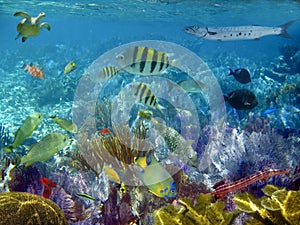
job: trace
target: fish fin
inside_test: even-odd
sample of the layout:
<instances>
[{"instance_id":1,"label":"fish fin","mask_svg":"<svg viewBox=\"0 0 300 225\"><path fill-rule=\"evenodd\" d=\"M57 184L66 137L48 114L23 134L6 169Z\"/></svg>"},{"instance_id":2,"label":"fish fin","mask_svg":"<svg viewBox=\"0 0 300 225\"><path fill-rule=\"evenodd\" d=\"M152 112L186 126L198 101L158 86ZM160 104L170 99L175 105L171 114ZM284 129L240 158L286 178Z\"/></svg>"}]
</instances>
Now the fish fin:
<instances>
[{"instance_id":1,"label":"fish fin","mask_svg":"<svg viewBox=\"0 0 300 225\"><path fill-rule=\"evenodd\" d=\"M234 75L234 71L230 68L229 67L230 73L229 72L228 76L233 75Z\"/></svg>"},{"instance_id":2,"label":"fish fin","mask_svg":"<svg viewBox=\"0 0 300 225\"><path fill-rule=\"evenodd\" d=\"M138 113L139 116L145 119L151 120L152 116L143 111L140 110Z\"/></svg>"},{"instance_id":3,"label":"fish fin","mask_svg":"<svg viewBox=\"0 0 300 225\"><path fill-rule=\"evenodd\" d=\"M225 103L227 100L228 102L229 97L225 95L223 95Z\"/></svg>"},{"instance_id":4,"label":"fish fin","mask_svg":"<svg viewBox=\"0 0 300 225\"><path fill-rule=\"evenodd\" d=\"M156 108L163 114L165 113L166 108L159 104L158 104Z\"/></svg>"},{"instance_id":5,"label":"fish fin","mask_svg":"<svg viewBox=\"0 0 300 225\"><path fill-rule=\"evenodd\" d=\"M288 34L287 30L288 28L288 27L292 25L293 23L297 21L298 20L293 20L291 21L290 21L286 23L279 26L281 29L281 33L278 35L286 38L294 39Z\"/></svg>"},{"instance_id":6,"label":"fish fin","mask_svg":"<svg viewBox=\"0 0 300 225\"><path fill-rule=\"evenodd\" d=\"M5 147L4 150L5 152L10 153L12 152L13 146L8 146L10 147Z\"/></svg>"},{"instance_id":7,"label":"fish fin","mask_svg":"<svg viewBox=\"0 0 300 225\"><path fill-rule=\"evenodd\" d=\"M53 119L57 117L56 115L50 115L49 118Z\"/></svg>"}]
</instances>

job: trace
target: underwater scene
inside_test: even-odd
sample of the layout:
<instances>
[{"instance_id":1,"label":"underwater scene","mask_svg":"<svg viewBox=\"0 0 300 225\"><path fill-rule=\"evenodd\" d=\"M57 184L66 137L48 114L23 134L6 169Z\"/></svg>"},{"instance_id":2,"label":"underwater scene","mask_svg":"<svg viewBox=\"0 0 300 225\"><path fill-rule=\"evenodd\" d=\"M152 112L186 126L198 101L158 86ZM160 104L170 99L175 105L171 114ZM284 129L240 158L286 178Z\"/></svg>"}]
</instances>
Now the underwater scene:
<instances>
[{"instance_id":1,"label":"underwater scene","mask_svg":"<svg viewBox=\"0 0 300 225\"><path fill-rule=\"evenodd\" d=\"M0 225L48 224L97 225L300 225L300 1L290 0L215 1L201 0L166 0L22 1L0 0L0 110Z\"/></svg>"}]
</instances>

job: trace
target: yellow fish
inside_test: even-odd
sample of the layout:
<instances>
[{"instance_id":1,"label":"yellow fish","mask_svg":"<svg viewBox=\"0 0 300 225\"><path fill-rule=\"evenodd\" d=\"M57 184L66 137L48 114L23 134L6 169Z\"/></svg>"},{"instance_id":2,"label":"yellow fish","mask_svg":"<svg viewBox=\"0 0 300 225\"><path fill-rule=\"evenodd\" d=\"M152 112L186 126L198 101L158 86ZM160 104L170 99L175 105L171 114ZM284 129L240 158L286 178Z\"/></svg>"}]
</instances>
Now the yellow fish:
<instances>
[{"instance_id":1,"label":"yellow fish","mask_svg":"<svg viewBox=\"0 0 300 225\"><path fill-rule=\"evenodd\" d=\"M31 136L31 135L38 125L40 124L43 119L43 114L35 112L27 117L24 121L20 128L19 127L14 136L14 141L12 145L3 149L7 152L11 152L14 147L17 147L21 145L24 140Z\"/></svg>"},{"instance_id":2,"label":"yellow fish","mask_svg":"<svg viewBox=\"0 0 300 225\"><path fill-rule=\"evenodd\" d=\"M67 146L69 142L69 137L66 135L58 133L50 133L43 138L38 142L32 145L25 156L21 158L21 164L25 164L26 167L31 165L39 161L42 162L48 159L60 150Z\"/></svg>"},{"instance_id":3,"label":"yellow fish","mask_svg":"<svg viewBox=\"0 0 300 225\"><path fill-rule=\"evenodd\" d=\"M76 133L78 130L77 126L76 125L76 124L69 120L63 118L59 118L55 116L50 116L50 118L52 118L56 124L57 124L63 129L67 131L72 133Z\"/></svg>"},{"instance_id":4,"label":"yellow fish","mask_svg":"<svg viewBox=\"0 0 300 225\"><path fill-rule=\"evenodd\" d=\"M158 163L154 156L153 151L153 150L148 151L146 155L147 156L139 157L136 162L143 169L137 172L138 176L147 187L148 187L149 191L158 197L163 198L175 198L177 195L176 185L175 182L172 177L165 168Z\"/></svg>"},{"instance_id":5,"label":"yellow fish","mask_svg":"<svg viewBox=\"0 0 300 225\"><path fill-rule=\"evenodd\" d=\"M65 67L64 70L64 74L67 74L71 72L76 69L76 63L73 61L69 62Z\"/></svg>"},{"instance_id":6,"label":"yellow fish","mask_svg":"<svg viewBox=\"0 0 300 225\"><path fill-rule=\"evenodd\" d=\"M159 75L165 73L166 69L170 67L174 62L170 60L168 55L166 53L158 51L155 49L144 46L136 46L129 48L119 55L117 55L116 59L120 66L126 71L132 74L137 75Z\"/></svg>"},{"instance_id":7,"label":"yellow fish","mask_svg":"<svg viewBox=\"0 0 300 225\"><path fill-rule=\"evenodd\" d=\"M117 67L113 66L106 66L100 71L99 78L101 80L107 80L111 78L112 77L113 77L119 73L119 69Z\"/></svg>"}]
</instances>

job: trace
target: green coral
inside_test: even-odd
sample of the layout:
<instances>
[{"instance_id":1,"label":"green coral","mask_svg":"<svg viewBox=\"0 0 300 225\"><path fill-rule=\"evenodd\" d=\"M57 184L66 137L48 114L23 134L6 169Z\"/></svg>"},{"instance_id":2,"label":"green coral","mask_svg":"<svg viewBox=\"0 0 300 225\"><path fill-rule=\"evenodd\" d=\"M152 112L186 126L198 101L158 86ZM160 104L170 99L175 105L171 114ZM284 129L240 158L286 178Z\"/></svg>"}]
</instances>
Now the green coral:
<instances>
[{"instance_id":1,"label":"green coral","mask_svg":"<svg viewBox=\"0 0 300 225\"><path fill-rule=\"evenodd\" d=\"M218 201L214 203L211 203L212 199L212 195L206 194L199 194L196 199L196 204L194 205L192 200L188 198L178 199L179 206L170 205L159 209L154 212L154 224L157 225L205 225L224 225L231 224L235 217L239 214L236 212L232 212L224 211L225 203L221 201Z\"/></svg>"},{"instance_id":2,"label":"green coral","mask_svg":"<svg viewBox=\"0 0 300 225\"><path fill-rule=\"evenodd\" d=\"M300 224L300 191L288 191L284 189L280 189L272 185L267 185L262 191L266 194L261 198L257 199L247 192L243 193L236 194L234 197L234 201L239 209L247 213L253 217L253 219L247 222L247 225L260 224L281 225L293 225Z\"/></svg>"}]
</instances>

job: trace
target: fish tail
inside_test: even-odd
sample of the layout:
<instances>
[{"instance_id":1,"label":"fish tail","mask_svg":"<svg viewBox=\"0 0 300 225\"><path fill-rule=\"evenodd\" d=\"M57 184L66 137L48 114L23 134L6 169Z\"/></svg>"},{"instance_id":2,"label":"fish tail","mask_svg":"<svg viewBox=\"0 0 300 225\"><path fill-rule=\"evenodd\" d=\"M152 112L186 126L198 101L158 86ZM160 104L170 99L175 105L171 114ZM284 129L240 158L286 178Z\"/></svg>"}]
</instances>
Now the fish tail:
<instances>
[{"instance_id":1,"label":"fish tail","mask_svg":"<svg viewBox=\"0 0 300 225\"><path fill-rule=\"evenodd\" d=\"M25 71L26 70L28 65L29 64L24 63L22 67Z\"/></svg>"},{"instance_id":2,"label":"fish tail","mask_svg":"<svg viewBox=\"0 0 300 225\"><path fill-rule=\"evenodd\" d=\"M49 116L49 118L53 119L57 117L56 115L53 115Z\"/></svg>"},{"instance_id":3,"label":"fish tail","mask_svg":"<svg viewBox=\"0 0 300 225\"><path fill-rule=\"evenodd\" d=\"M292 37L288 34L287 30L289 26L290 26L295 22L298 20L293 20L291 21L290 21L286 23L279 26L281 29L281 33L279 35L286 38L291 38L292 40Z\"/></svg>"},{"instance_id":4,"label":"fish tail","mask_svg":"<svg viewBox=\"0 0 300 225\"><path fill-rule=\"evenodd\" d=\"M230 68L229 67L230 73L229 72L228 76L233 75L234 75L234 71Z\"/></svg>"},{"instance_id":5,"label":"fish tail","mask_svg":"<svg viewBox=\"0 0 300 225\"><path fill-rule=\"evenodd\" d=\"M157 108L163 115L166 108L159 104L158 104L156 108Z\"/></svg>"}]
</instances>

